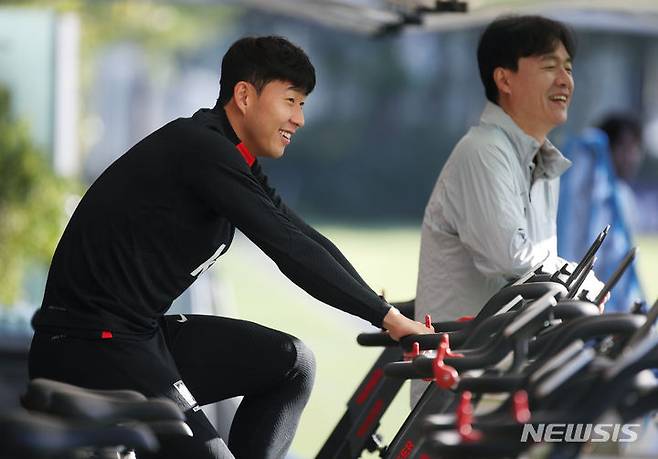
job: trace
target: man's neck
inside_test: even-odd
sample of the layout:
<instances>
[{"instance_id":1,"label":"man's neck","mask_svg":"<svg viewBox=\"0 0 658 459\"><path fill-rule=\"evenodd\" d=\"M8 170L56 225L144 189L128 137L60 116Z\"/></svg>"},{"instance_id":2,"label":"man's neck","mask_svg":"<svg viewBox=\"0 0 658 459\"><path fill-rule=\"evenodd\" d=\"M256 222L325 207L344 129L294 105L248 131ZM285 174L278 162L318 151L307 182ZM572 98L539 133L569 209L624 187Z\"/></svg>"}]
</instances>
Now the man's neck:
<instances>
[{"instance_id":1,"label":"man's neck","mask_svg":"<svg viewBox=\"0 0 658 459\"><path fill-rule=\"evenodd\" d=\"M521 113L515 111L507 104L501 101L500 106L505 112L523 132L532 137L539 142L540 145L543 145L550 130L544 127L538 126Z\"/></svg>"},{"instance_id":2,"label":"man's neck","mask_svg":"<svg viewBox=\"0 0 658 459\"><path fill-rule=\"evenodd\" d=\"M225 112L230 125L238 138L242 141L244 138L242 124L242 113L230 102L223 107L215 107L216 110L219 109Z\"/></svg>"}]
</instances>

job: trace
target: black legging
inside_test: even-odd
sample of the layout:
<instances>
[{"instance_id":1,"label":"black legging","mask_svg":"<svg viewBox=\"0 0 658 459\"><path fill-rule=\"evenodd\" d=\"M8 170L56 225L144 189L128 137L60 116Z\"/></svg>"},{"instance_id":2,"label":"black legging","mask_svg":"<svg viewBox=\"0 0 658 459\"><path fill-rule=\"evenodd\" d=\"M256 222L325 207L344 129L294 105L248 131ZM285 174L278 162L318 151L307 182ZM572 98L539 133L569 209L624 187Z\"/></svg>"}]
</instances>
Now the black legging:
<instances>
[{"instance_id":1,"label":"black legging","mask_svg":"<svg viewBox=\"0 0 658 459\"><path fill-rule=\"evenodd\" d=\"M200 406L240 395L244 396L233 421L229 438L229 448L236 458L279 458L284 456L292 441L303 409L309 398L314 379L315 363L311 351L295 337L251 322L212 316L194 315L164 317L158 333L146 340L112 339L85 339L61 333L36 333L30 350L29 367L30 378L45 377L95 389L133 389L150 396L166 396L174 400L185 412L194 437L163 439L157 458L174 458L187 457L215 459L231 457L217 433L203 413L176 383L181 380Z\"/></svg>"}]
</instances>

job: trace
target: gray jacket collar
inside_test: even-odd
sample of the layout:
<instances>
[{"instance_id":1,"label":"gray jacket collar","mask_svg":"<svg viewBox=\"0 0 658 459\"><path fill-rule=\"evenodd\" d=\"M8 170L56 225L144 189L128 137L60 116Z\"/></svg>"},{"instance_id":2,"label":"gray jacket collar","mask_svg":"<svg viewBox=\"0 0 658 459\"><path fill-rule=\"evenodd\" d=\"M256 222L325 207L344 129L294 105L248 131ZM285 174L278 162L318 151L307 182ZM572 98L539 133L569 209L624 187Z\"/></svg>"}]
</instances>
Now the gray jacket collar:
<instances>
[{"instance_id":1,"label":"gray jacket collar","mask_svg":"<svg viewBox=\"0 0 658 459\"><path fill-rule=\"evenodd\" d=\"M571 161L565 158L559 150L547 139L541 146L538 141L523 131L501 107L488 101L480 119L481 124L492 125L497 127L503 131L514 145L517 156L521 164L527 170L529 167L533 172L534 177L545 177L549 179L558 177L566 171L571 165ZM538 151L540 154L535 168L533 160Z\"/></svg>"}]
</instances>

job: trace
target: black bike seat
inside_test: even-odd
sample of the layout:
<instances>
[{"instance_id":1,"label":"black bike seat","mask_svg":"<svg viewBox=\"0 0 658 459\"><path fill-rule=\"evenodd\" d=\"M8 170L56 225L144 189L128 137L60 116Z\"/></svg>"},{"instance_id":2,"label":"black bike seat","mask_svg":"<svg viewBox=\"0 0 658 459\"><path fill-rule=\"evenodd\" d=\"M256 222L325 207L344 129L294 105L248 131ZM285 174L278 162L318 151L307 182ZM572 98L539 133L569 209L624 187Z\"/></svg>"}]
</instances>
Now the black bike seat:
<instances>
[{"instance_id":1,"label":"black bike seat","mask_svg":"<svg viewBox=\"0 0 658 459\"><path fill-rule=\"evenodd\" d=\"M138 425L100 427L92 425L83 425L71 423L42 414L18 411L0 416L0 430L3 434L0 438L0 456L4 459L27 459L49 457L54 454L64 453L77 448L94 446L99 448L121 446L152 451L156 451L159 445L154 435L146 427Z\"/></svg>"},{"instance_id":2,"label":"black bike seat","mask_svg":"<svg viewBox=\"0 0 658 459\"><path fill-rule=\"evenodd\" d=\"M66 383L43 378L37 378L30 381L28 385L27 391L21 398L21 403L26 409L46 412L49 411L52 395L55 393L70 393L68 394L90 393L112 399L128 401L142 401L147 400L145 396L138 392L130 390L97 390L87 389Z\"/></svg>"},{"instance_id":3,"label":"black bike seat","mask_svg":"<svg viewBox=\"0 0 658 459\"><path fill-rule=\"evenodd\" d=\"M156 421L182 421L186 418L183 413L175 403L168 399L154 399L131 401L111 399L92 393L67 393L61 392L52 394L51 402L48 412L53 414L71 419L109 424L125 421L141 421L145 422Z\"/></svg>"}]
</instances>

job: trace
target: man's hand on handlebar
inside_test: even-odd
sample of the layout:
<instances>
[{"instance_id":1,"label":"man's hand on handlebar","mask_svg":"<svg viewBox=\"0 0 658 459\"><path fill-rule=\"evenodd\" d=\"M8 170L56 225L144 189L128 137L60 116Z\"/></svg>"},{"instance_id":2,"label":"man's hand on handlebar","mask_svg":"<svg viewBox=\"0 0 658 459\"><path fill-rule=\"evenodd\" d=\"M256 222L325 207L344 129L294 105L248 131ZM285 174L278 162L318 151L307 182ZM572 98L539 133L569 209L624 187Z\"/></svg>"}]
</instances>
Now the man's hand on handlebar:
<instances>
[{"instance_id":1,"label":"man's hand on handlebar","mask_svg":"<svg viewBox=\"0 0 658 459\"><path fill-rule=\"evenodd\" d=\"M392 307L384 318L383 325L393 340L398 341L402 337L414 334L423 334L434 333L434 327L428 328L424 324L412 320L406 317L402 314L396 308Z\"/></svg>"}]
</instances>

